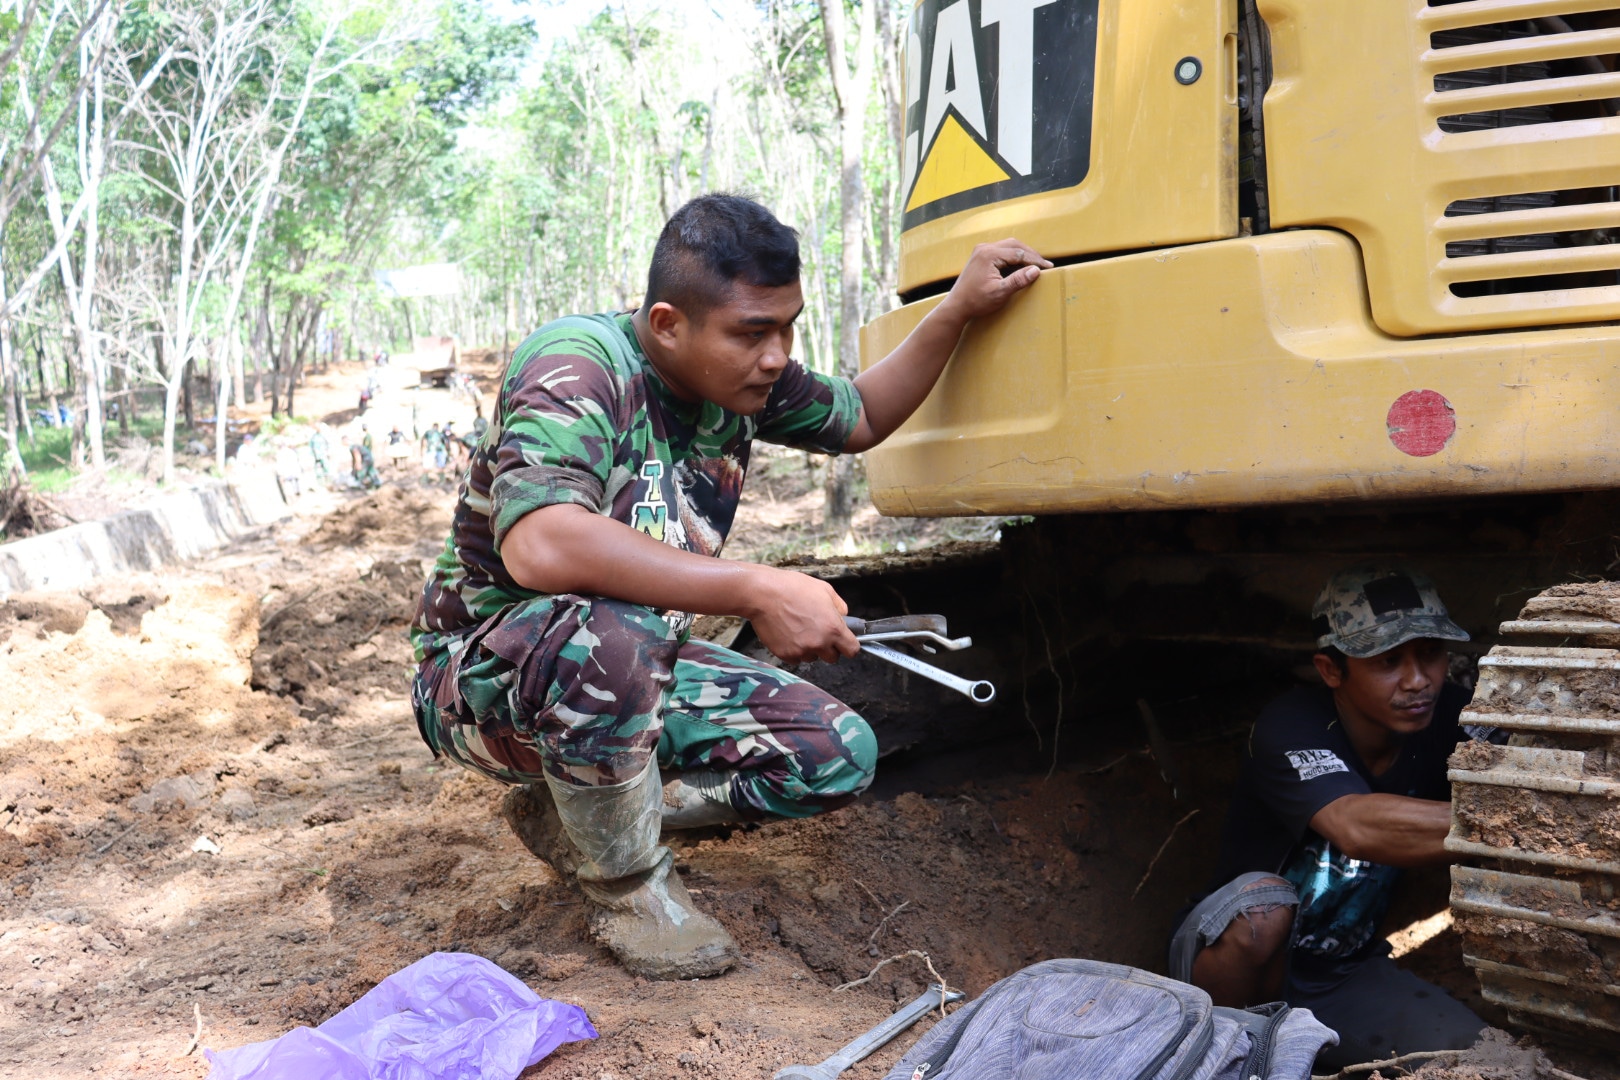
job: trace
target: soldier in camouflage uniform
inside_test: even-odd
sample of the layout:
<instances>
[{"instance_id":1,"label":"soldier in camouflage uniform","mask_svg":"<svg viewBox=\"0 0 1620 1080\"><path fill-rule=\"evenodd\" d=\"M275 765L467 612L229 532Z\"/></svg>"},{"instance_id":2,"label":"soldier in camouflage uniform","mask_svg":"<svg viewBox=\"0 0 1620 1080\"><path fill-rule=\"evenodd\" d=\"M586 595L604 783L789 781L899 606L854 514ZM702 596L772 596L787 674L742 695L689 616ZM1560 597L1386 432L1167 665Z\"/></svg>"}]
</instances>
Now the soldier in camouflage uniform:
<instances>
[{"instance_id":1,"label":"soldier in camouflage uniform","mask_svg":"<svg viewBox=\"0 0 1620 1080\"><path fill-rule=\"evenodd\" d=\"M505 804L505 816L531 850L576 876L591 906L593 931L634 973L661 979L716 974L735 962L736 948L720 924L692 907L659 830L820 813L849 803L871 782L876 742L866 722L825 692L775 667L688 636L693 613L746 616L772 654L789 661L854 655L859 647L842 621L847 609L829 584L778 568L720 560L755 438L825 453L855 452L881 441L912 413L935 382L968 320L994 311L1051 265L1015 240L977 248L956 287L895 353L854 381L816 374L789 358L794 320L803 307L796 236L756 202L714 194L688 202L667 223L654 254L645 303L635 314L566 317L542 327L513 353L489 426L471 456L449 539L425 588L413 632L418 671L412 696L421 733L434 752L514 787Z\"/></svg>"}]
</instances>

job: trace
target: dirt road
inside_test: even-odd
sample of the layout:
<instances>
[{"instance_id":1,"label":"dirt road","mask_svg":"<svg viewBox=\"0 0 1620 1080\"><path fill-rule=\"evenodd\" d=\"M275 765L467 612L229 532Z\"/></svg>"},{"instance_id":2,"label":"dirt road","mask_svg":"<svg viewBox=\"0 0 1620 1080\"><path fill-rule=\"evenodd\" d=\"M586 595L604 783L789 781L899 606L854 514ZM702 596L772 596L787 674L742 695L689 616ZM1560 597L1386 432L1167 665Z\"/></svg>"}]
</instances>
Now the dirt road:
<instances>
[{"instance_id":1,"label":"dirt road","mask_svg":"<svg viewBox=\"0 0 1620 1080\"><path fill-rule=\"evenodd\" d=\"M1020 965L1053 954L1147 957L1152 933L1120 933L1116 912L1153 852L1121 842L1096 807L1129 816L1134 805L1167 830L1150 764L1135 758L1101 776L954 784L949 792L874 799L819 820L713 832L676 848L689 886L734 932L749 958L737 973L706 983L654 984L626 977L588 939L575 892L522 851L495 815L501 788L433 762L413 731L405 624L427 558L446 527L449 496L390 486L317 522L293 521L259 542L187 571L109 582L84 597L27 597L4 608L1 790L7 823L0 845L12 891L0 929L0 1077L83 1074L203 1076L200 1057L181 1058L202 1013L205 1046L228 1047L324 1019L387 974L438 948L484 954L551 996L585 1005L604 1038L558 1052L536 1076L760 1076L792 1060L819 1059L921 988L927 971L915 960L890 966L868 985L837 995L829 987L865 975L878 959L911 949L927 951L949 981L975 991ZM879 1076L894 1051L851 1075Z\"/></svg>"}]
</instances>

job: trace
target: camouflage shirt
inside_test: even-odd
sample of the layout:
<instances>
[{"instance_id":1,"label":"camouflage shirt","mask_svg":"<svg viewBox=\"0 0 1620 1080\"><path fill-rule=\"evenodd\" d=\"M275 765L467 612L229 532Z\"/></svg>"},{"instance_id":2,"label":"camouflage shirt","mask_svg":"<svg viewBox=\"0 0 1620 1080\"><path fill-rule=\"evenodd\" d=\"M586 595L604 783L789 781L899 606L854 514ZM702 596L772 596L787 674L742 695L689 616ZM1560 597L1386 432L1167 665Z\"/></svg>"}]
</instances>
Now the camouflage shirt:
<instances>
[{"instance_id":1,"label":"camouflage shirt","mask_svg":"<svg viewBox=\"0 0 1620 1080\"><path fill-rule=\"evenodd\" d=\"M425 587L411 635L419 663L508 606L540 596L514 582L500 558L501 541L520 518L538 508L561 503L579 503L680 549L717 557L731 528L754 438L820 452L838 452L846 443L860 418L860 397L849 380L815 374L792 360L775 385L763 410L753 417L731 413L711 403L689 404L676 399L643 354L627 314L566 317L542 327L517 347L505 375L494 419L472 454L446 545ZM676 630L684 630L691 617L673 614Z\"/></svg>"}]
</instances>

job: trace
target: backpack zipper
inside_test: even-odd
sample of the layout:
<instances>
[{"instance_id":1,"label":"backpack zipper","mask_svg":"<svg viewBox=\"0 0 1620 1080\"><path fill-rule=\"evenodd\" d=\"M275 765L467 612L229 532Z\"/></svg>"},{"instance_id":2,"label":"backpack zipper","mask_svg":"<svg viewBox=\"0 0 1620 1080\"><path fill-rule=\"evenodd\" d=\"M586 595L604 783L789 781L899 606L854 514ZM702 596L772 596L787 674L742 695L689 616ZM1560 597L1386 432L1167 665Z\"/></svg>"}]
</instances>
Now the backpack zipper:
<instances>
[{"instance_id":1,"label":"backpack zipper","mask_svg":"<svg viewBox=\"0 0 1620 1080\"><path fill-rule=\"evenodd\" d=\"M961 1021L938 1049L915 1068L910 1080L925 1080L927 1074L943 1065L954 1052L964 1035L966 1028L972 1017L966 1014L976 1014L978 1007L985 999L981 997L978 1001L959 1010L952 1017L961 1017Z\"/></svg>"},{"instance_id":2,"label":"backpack zipper","mask_svg":"<svg viewBox=\"0 0 1620 1080\"><path fill-rule=\"evenodd\" d=\"M1251 1052L1245 1062L1242 1072L1243 1080L1265 1080L1270 1067L1270 1060L1275 1041L1276 1033L1291 1009L1283 1004L1276 1012L1268 1017L1266 1023L1252 1038Z\"/></svg>"}]
</instances>

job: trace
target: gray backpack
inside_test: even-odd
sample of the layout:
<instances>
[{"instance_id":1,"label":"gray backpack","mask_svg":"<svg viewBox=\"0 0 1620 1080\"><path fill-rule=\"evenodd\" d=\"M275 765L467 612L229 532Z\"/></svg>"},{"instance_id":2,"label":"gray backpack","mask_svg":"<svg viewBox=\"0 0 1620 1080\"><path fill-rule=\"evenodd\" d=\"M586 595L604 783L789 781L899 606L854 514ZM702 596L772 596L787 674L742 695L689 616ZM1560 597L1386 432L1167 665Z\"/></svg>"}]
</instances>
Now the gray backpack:
<instances>
[{"instance_id":1,"label":"gray backpack","mask_svg":"<svg viewBox=\"0 0 1620 1080\"><path fill-rule=\"evenodd\" d=\"M888 1075L886 1080L1306 1080L1320 1047L1337 1043L1337 1036L1306 1011L1278 1003L1249 1011L1215 1007L1199 988L1128 967L1079 959L1057 959L1031 966L990 986L979 998L934 1026Z\"/></svg>"}]
</instances>

